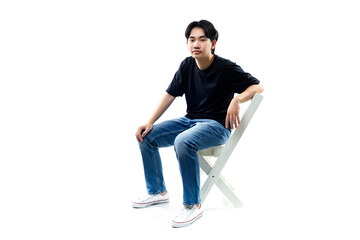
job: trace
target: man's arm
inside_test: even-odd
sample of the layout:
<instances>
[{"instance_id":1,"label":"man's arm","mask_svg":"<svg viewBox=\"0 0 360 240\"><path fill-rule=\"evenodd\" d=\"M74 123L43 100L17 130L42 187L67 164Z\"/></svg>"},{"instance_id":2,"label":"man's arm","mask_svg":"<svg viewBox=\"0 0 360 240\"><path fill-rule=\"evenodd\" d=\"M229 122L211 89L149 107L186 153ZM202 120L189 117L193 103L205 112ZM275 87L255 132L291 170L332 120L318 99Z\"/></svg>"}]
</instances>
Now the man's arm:
<instances>
[{"instance_id":1,"label":"man's arm","mask_svg":"<svg viewBox=\"0 0 360 240\"><path fill-rule=\"evenodd\" d=\"M233 98L228 108L225 122L225 126L227 129L230 123L231 130L232 129L237 128L240 123L240 103L243 103L253 98L253 96L257 93L261 93L264 91L264 87L260 84L255 84L257 85L252 85L245 90L245 91L238 95Z\"/></svg>"},{"instance_id":2,"label":"man's arm","mask_svg":"<svg viewBox=\"0 0 360 240\"><path fill-rule=\"evenodd\" d=\"M139 127L137 130L136 134L135 134L138 141L139 142L143 142L143 138L147 135L147 133L151 131L154 123L157 121L168 108L172 103L175 99L175 97L167 93L165 93L155 111L147 122Z\"/></svg>"}]
</instances>

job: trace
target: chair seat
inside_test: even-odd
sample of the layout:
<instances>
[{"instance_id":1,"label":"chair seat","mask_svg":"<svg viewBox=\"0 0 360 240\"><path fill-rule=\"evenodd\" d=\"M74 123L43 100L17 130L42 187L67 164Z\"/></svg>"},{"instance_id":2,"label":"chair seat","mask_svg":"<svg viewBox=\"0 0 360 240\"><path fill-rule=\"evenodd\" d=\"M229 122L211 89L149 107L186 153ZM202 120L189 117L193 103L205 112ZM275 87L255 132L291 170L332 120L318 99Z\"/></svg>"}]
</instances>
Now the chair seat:
<instances>
[{"instance_id":1,"label":"chair seat","mask_svg":"<svg viewBox=\"0 0 360 240\"><path fill-rule=\"evenodd\" d=\"M224 147L226 145L219 145L221 146L217 146L209 148L199 151L197 152L200 153L202 156L207 157L219 157L221 151Z\"/></svg>"}]
</instances>

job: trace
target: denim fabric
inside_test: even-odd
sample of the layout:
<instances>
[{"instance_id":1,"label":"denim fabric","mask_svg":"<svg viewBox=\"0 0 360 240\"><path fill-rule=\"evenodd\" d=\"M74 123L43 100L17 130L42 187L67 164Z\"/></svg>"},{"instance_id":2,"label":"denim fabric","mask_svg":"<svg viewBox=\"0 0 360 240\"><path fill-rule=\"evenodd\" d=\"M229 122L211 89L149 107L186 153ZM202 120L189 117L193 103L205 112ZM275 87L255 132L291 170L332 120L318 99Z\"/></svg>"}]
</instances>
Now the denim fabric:
<instances>
[{"instance_id":1,"label":"denim fabric","mask_svg":"<svg viewBox=\"0 0 360 240\"><path fill-rule=\"evenodd\" d=\"M184 117L162 122L154 125L152 130L145 136L144 141L139 143L140 150L142 155L147 190L149 194L157 194L166 191L161 160L159 153L159 148L173 146L178 160L183 184L183 205L190 205L198 204L201 202L200 195L200 171L197 151L222 144L226 142L230 135L230 131L222 126L218 121L207 119L191 119Z\"/></svg>"}]
</instances>

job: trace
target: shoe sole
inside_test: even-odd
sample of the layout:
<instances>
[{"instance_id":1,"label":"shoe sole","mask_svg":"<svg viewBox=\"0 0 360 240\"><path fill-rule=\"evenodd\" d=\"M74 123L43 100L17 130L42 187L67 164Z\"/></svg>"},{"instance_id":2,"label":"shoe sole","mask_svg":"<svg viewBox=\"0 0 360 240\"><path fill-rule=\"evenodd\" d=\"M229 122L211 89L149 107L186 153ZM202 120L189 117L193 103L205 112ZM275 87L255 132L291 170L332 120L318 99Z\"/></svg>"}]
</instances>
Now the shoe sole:
<instances>
[{"instance_id":1,"label":"shoe sole","mask_svg":"<svg viewBox=\"0 0 360 240\"><path fill-rule=\"evenodd\" d=\"M145 203L140 203L132 202L132 206L135 208L143 208L149 206L155 205L164 204L169 202L169 199L165 199L163 200L159 200L151 202Z\"/></svg>"},{"instance_id":2,"label":"shoe sole","mask_svg":"<svg viewBox=\"0 0 360 240\"><path fill-rule=\"evenodd\" d=\"M177 228L185 227L190 225L203 216L203 212L201 212L201 213L192 219L188 221L184 222L176 222L172 221L172 227Z\"/></svg>"}]
</instances>

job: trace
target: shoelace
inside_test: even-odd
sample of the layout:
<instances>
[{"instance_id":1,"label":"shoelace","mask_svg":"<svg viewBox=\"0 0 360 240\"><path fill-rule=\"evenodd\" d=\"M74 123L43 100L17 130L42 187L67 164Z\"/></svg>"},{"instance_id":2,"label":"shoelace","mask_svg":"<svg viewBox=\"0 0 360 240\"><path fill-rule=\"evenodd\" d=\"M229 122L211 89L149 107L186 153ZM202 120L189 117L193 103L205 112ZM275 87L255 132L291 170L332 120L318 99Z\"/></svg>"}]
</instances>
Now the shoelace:
<instances>
[{"instance_id":1,"label":"shoelace","mask_svg":"<svg viewBox=\"0 0 360 240\"><path fill-rule=\"evenodd\" d=\"M184 206L183 210L182 210L178 216L178 217L182 217L186 219L187 218L194 212L196 206Z\"/></svg>"},{"instance_id":2,"label":"shoelace","mask_svg":"<svg viewBox=\"0 0 360 240\"><path fill-rule=\"evenodd\" d=\"M142 200L142 202L146 202L150 200L156 196L157 195L149 195L148 197Z\"/></svg>"}]
</instances>

